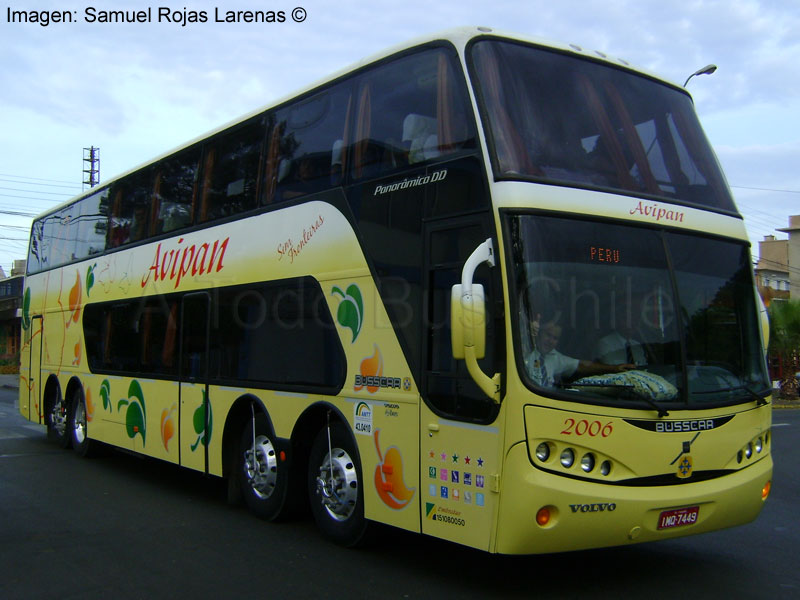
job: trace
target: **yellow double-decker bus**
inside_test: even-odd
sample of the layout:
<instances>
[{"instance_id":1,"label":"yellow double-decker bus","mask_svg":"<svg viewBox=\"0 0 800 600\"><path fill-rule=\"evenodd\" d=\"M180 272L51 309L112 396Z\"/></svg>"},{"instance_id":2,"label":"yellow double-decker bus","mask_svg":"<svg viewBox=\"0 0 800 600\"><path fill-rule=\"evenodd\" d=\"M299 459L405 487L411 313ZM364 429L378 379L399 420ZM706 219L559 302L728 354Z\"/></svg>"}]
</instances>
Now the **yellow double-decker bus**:
<instances>
[{"instance_id":1,"label":"yellow double-decker bus","mask_svg":"<svg viewBox=\"0 0 800 600\"><path fill-rule=\"evenodd\" d=\"M229 493L266 520L310 511L323 534L342 545L357 545L379 522L497 553L542 553L667 539L746 523L758 516L771 487L771 408L759 309L745 228L685 89L601 53L478 29L461 29L396 48L145 164L39 217L33 223L24 296L20 413L84 456L111 445L227 479Z\"/></svg>"}]
</instances>

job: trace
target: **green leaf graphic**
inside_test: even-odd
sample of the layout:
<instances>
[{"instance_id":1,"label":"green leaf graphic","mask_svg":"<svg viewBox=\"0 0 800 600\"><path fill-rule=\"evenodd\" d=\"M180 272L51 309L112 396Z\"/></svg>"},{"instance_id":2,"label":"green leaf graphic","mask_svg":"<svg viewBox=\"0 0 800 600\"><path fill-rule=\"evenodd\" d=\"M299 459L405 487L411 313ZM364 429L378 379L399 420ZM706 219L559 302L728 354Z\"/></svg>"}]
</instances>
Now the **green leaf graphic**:
<instances>
[{"instance_id":1,"label":"green leaf graphic","mask_svg":"<svg viewBox=\"0 0 800 600\"><path fill-rule=\"evenodd\" d=\"M191 420L194 427L194 431L197 435L197 439L191 447L193 453L201 443L207 447L211 439L211 434L213 418L211 411L211 404L208 400L205 390L203 390L203 400L195 410ZM208 405L208 425L207 429L205 420L206 416L205 409Z\"/></svg>"},{"instance_id":2,"label":"green leaf graphic","mask_svg":"<svg viewBox=\"0 0 800 600\"><path fill-rule=\"evenodd\" d=\"M198 436L197 440L191 446L191 450L195 451L201 443L206 446L210 441L212 429L212 415L211 406L207 399L207 395L204 389L203 394L203 400L193 414L193 423L194 429ZM208 425L206 429L205 421L205 407L208 406Z\"/></svg>"},{"instance_id":3,"label":"green leaf graphic","mask_svg":"<svg viewBox=\"0 0 800 600\"><path fill-rule=\"evenodd\" d=\"M22 327L26 330L30 329L31 322L30 315L31 293L30 288L27 288L25 292L23 301L22 320Z\"/></svg>"},{"instance_id":4,"label":"green leaf graphic","mask_svg":"<svg viewBox=\"0 0 800 600\"><path fill-rule=\"evenodd\" d=\"M146 442L146 415L144 398L141 386L137 380L133 380L129 386L128 395L128 399L121 399L118 403L118 411L127 406L125 419L126 423L126 432L132 440L137 434L142 436L143 446Z\"/></svg>"},{"instance_id":5,"label":"green leaf graphic","mask_svg":"<svg viewBox=\"0 0 800 600\"><path fill-rule=\"evenodd\" d=\"M128 435L132 440L137 434L141 434L144 445L145 439L145 424L143 412L139 404L134 402L129 404L126 413L126 430Z\"/></svg>"},{"instance_id":6,"label":"green leaf graphic","mask_svg":"<svg viewBox=\"0 0 800 600\"><path fill-rule=\"evenodd\" d=\"M100 395L102 399L104 409L111 411L113 407L111 400L110 382L106 378L101 384L100 391Z\"/></svg>"},{"instance_id":7,"label":"green leaf graphic","mask_svg":"<svg viewBox=\"0 0 800 600\"><path fill-rule=\"evenodd\" d=\"M96 262L95 264L88 267L86 279L86 288L87 298L90 294L90 291L94 284L94 276L93 272L96 266Z\"/></svg>"},{"instance_id":8,"label":"green leaf graphic","mask_svg":"<svg viewBox=\"0 0 800 600\"><path fill-rule=\"evenodd\" d=\"M341 326L349 328L353 334L352 342L354 342L360 333L363 323L363 298L359 287L355 284L351 284L347 288L346 292L342 291L337 285L332 288L332 294L340 296L342 299L337 311L337 321Z\"/></svg>"},{"instance_id":9,"label":"green leaf graphic","mask_svg":"<svg viewBox=\"0 0 800 600\"><path fill-rule=\"evenodd\" d=\"M202 434L205 428L205 415L204 404L200 404L195 411L193 415L193 423L194 429L197 434Z\"/></svg>"}]
</instances>

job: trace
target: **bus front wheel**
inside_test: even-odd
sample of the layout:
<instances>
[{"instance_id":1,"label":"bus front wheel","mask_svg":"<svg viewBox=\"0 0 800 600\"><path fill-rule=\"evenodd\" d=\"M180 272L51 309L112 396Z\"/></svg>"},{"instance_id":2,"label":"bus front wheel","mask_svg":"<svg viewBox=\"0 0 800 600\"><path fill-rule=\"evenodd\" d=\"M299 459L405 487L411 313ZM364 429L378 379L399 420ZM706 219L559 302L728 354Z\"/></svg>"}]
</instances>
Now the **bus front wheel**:
<instances>
[{"instance_id":1,"label":"bus front wheel","mask_svg":"<svg viewBox=\"0 0 800 600\"><path fill-rule=\"evenodd\" d=\"M336 423L324 428L317 434L309 456L308 487L311 510L318 527L325 536L340 545L351 547L361 544L366 538L368 523L364 516L362 481L361 470L353 440L348 429L342 423Z\"/></svg>"}]
</instances>

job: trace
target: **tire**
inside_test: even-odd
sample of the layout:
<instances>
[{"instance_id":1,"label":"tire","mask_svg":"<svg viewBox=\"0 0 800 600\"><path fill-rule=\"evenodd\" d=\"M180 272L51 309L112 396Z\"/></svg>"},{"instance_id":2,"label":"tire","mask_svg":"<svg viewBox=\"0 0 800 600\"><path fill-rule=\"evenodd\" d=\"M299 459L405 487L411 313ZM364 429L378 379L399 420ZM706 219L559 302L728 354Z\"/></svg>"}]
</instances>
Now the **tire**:
<instances>
[{"instance_id":1,"label":"tire","mask_svg":"<svg viewBox=\"0 0 800 600\"><path fill-rule=\"evenodd\" d=\"M100 443L89 439L87 433L87 415L85 397L81 390L76 390L70 403L68 414L69 414L67 428L70 440L73 448L80 456L87 457L92 457L97 455Z\"/></svg>"},{"instance_id":2,"label":"tire","mask_svg":"<svg viewBox=\"0 0 800 600\"><path fill-rule=\"evenodd\" d=\"M325 537L342 546L351 547L362 545L367 539L369 522L364 518L363 479L357 451L349 429L337 422L321 430L317 435L311 449L308 466L308 489L311 511L319 529Z\"/></svg>"},{"instance_id":3,"label":"tire","mask_svg":"<svg viewBox=\"0 0 800 600\"><path fill-rule=\"evenodd\" d=\"M242 430L237 458L236 470L242 495L250 511L260 518L273 521L281 519L284 515L288 473L288 464L282 459L273 434L270 432L265 415L256 415L254 428L254 419L247 419Z\"/></svg>"},{"instance_id":4,"label":"tire","mask_svg":"<svg viewBox=\"0 0 800 600\"><path fill-rule=\"evenodd\" d=\"M70 437L68 427L68 414L69 406L65 399L61 396L60 392L56 391L53 399L47 402L45 413L45 419L47 430L47 437L61 448L68 448L70 441Z\"/></svg>"}]
</instances>

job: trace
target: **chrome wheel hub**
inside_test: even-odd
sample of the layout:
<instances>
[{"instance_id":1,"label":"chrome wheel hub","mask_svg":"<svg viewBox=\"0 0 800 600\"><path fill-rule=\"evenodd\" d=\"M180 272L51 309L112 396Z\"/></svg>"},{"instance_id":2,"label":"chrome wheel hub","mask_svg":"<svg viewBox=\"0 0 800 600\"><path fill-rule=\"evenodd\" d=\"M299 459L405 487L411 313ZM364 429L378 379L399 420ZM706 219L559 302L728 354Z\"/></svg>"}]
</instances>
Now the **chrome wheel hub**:
<instances>
[{"instance_id":1,"label":"chrome wheel hub","mask_svg":"<svg viewBox=\"0 0 800 600\"><path fill-rule=\"evenodd\" d=\"M254 439L254 445L245 451L244 458L244 469L246 478L256 495L263 499L268 498L275 490L277 479L277 455L271 440L262 434Z\"/></svg>"},{"instance_id":2,"label":"chrome wheel hub","mask_svg":"<svg viewBox=\"0 0 800 600\"><path fill-rule=\"evenodd\" d=\"M319 469L319 474L316 479L317 493L323 506L331 517L338 521L343 521L348 519L355 509L358 496L358 478L354 462L345 450L334 448L325 458Z\"/></svg>"},{"instance_id":3,"label":"chrome wheel hub","mask_svg":"<svg viewBox=\"0 0 800 600\"><path fill-rule=\"evenodd\" d=\"M74 439L78 444L82 444L86 438L86 421L87 423L85 406L84 402L78 401L75 409L74 428Z\"/></svg>"},{"instance_id":4,"label":"chrome wheel hub","mask_svg":"<svg viewBox=\"0 0 800 600\"><path fill-rule=\"evenodd\" d=\"M63 400L59 400L52 408L50 415L51 424L53 429L59 436L63 436L67 429L67 415L66 406Z\"/></svg>"}]
</instances>

